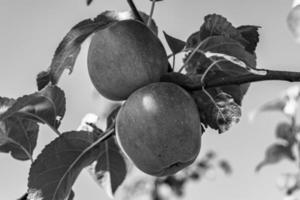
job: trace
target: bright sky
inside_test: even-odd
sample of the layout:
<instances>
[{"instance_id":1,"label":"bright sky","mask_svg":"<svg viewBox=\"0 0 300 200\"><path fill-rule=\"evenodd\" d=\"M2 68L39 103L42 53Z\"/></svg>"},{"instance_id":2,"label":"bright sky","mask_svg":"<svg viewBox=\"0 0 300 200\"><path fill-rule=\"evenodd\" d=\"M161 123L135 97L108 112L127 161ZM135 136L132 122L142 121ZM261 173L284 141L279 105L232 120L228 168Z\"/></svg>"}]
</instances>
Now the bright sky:
<instances>
[{"instance_id":1,"label":"bright sky","mask_svg":"<svg viewBox=\"0 0 300 200\"><path fill-rule=\"evenodd\" d=\"M128 7L125 0L96 0L88 8L85 4L85 0L28 0L24 1L14 0L0 0L0 7L0 70L0 95L14 98L36 91L35 78L37 73L49 66L54 51L61 39L73 25L84 19L93 17L105 10L126 10ZM217 151L219 156L228 159L233 167L234 172L232 176L228 177L219 172L214 180L205 180L188 186L186 200L193 200L197 198L213 200L254 200L263 199L282 200L282 194L276 187L276 180L280 173L295 170L295 166L287 162L283 162L277 166L266 167L258 174L253 173L255 166L263 157L265 148L275 141L274 130L277 122L285 120L280 114L274 113L259 115L253 123L248 122L247 113L266 101L272 99L280 92L293 84L284 82L254 83L245 98L242 109L244 114L240 123L224 134L220 135L209 129L203 137L200 156L210 149ZM286 17L293 1L285 0L264 1L258 0L245 1L237 0L191 0L187 1L177 0L166 0L159 3L154 15L160 30L182 39L186 39L189 35L199 29L205 15L212 13L222 14L235 25L251 24L262 26L260 41L257 51L258 62L260 67L282 70L290 70L299 71L300 55L299 57L300 46L295 43L286 26ZM85 43L76 64L74 72L70 77L65 73L59 85L65 90L67 98L67 112L61 127L61 131L75 130L79 124L82 117L89 112L99 113L103 107L98 100L92 99L92 86L88 77L86 63L86 51L89 43ZM26 191L27 175L29 168L29 162L14 161L9 155L0 154L0 199L7 200L15 199L20 196ZM99 188L88 175L85 171L80 176L75 185L75 199L104 200L108 199L104 191ZM37 154L41 149L43 145L54 139L55 135L51 130L42 126L39 137L39 145L35 152ZM138 8L149 13L150 7L150 2L146 0L136 0Z\"/></svg>"}]
</instances>

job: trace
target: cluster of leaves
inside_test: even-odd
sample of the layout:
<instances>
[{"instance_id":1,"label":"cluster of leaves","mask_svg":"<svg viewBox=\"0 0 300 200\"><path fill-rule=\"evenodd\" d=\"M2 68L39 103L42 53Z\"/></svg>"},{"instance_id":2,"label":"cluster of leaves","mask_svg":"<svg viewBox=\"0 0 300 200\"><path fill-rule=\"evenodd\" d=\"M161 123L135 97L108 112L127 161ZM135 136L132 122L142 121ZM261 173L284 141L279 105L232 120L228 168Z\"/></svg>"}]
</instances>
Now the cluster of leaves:
<instances>
[{"instance_id":1,"label":"cluster of leaves","mask_svg":"<svg viewBox=\"0 0 300 200\"><path fill-rule=\"evenodd\" d=\"M256 69L256 59L255 50L259 40L258 27L249 25L235 28L227 19L220 15L214 14L206 16L200 30L194 33L184 42L165 34L166 38L174 56L180 52L187 52L184 61L184 66L186 73L184 77L175 73L171 74L163 79L176 82L185 87L191 87L200 83L204 86L209 81L226 77L233 77L253 73L259 73ZM241 116L241 111L240 107L244 96L248 89L250 84L244 84L240 85L230 85L212 88L205 90L202 87L197 90L190 91L196 102L201 116L201 122L205 125L217 130L221 133L226 131L234 124L238 122Z\"/></svg>"},{"instance_id":2,"label":"cluster of leaves","mask_svg":"<svg viewBox=\"0 0 300 200\"><path fill-rule=\"evenodd\" d=\"M21 97L15 100L4 97L0 99L1 112L0 117L0 152L10 153L15 158L21 160L34 160L29 173L28 190L28 199L65 199L73 195L72 186L82 169L93 164L92 172L99 183L108 173L111 192L113 194L126 176L126 167L120 151L114 140L107 138L114 134L114 126L109 124L107 131L69 131L61 134L58 129L65 112L65 106L66 102L64 92L56 86L64 70L68 69L71 74L82 43L86 38L96 31L103 29L120 20L116 11L105 11L94 19L86 19L75 25L63 39L56 50L50 66L47 70L38 74L37 79L38 92ZM255 58L254 51L257 41L257 27L249 26L236 30L226 19L218 15L208 15L203 25L198 33L193 34L186 43L165 34L172 50L174 55L185 48L190 50L196 56L189 56L186 63L187 75L182 75L184 80L191 80L191 84L210 79L214 77L238 75L242 73L249 73L248 68L255 68ZM198 90L191 92L197 102L201 116L202 123L223 132L228 129L231 124L237 122L241 114L239 106L243 96L247 90L248 85L215 88L207 91ZM32 156L37 140L39 129L39 123L44 123L50 126L52 130L60 136L48 144L35 160ZM180 83L180 73L172 72L168 76L170 81ZM218 62L218 66L212 69L212 63ZM136 16L132 14L127 17L134 20ZM107 119L109 123L115 123L114 120ZM113 112L112 119L117 113ZM144 13L142 17L148 17ZM220 58L223 64L219 64ZM208 57L208 53L213 54ZM247 63L244 67L242 63ZM194 38L198 39L196 43Z\"/></svg>"},{"instance_id":3,"label":"cluster of leaves","mask_svg":"<svg viewBox=\"0 0 300 200\"><path fill-rule=\"evenodd\" d=\"M271 164L276 164L285 159L297 164L298 166L297 152L299 152L299 140L300 126L296 122L296 117L298 104L297 102L300 97L300 88L297 86L293 86L289 88L278 98L266 103L263 105L253 113L252 117L254 117L256 113L260 112L271 111L279 111L284 114L288 118L288 122L282 122L278 123L275 132L275 137L278 140L267 148L265 153L265 157L257 166L255 170L258 172L260 170L265 166ZM285 190L287 195L292 195L296 191L300 189L300 178L299 173L288 173L283 175L282 179L284 179L280 185L281 189Z\"/></svg>"},{"instance_id":4,"label":"cluster of leaves","mask_svg":"<svg viewBox=\"0 0 300 200\"><path fill-rule=\"evenodd\" d=\"M107 119L107 128L104 132L90 122L92 129L72 131L60 133L59 127L64 116L66 100L63 92L57 85L61 76L66 68L71 74L82 44L86 38L95 32L105 28L120 20L118 12L112 11L105 11L95 18L83 20L72 28L63 39L56 50L50 66L47 70L38 74L37 79L38 92L15 99L11 99L4 97L0 97L0 152L9 153L15 158L21 160L29 160L33 162L30 169L28 181L28 192L23 198L30 199L65 199L72 200L74 196L72 187L79 174L84 168L89 166L89 170L95 179L100 185L109 184L109 193L114 194L118 187L126 177L126 165L121 151L112 136L115 131L114 126L117 109L112 112ZM221 133L228 130L232 125L238 122L241 116L241 104L243 97L249 88L249 84L222 86L208 89L204 88L205 84L212 80L260 72L256 69L256 59L255 50L258 40L258 26L241 26L236 28L222 16L213 14L205 17L204 22L199 31L191 35L186 42L164 34L172 52L173 59L180 52L186 52L183 68L186 73L174 72L174 66L169 68L169 73L162 77L162 81L173 82L187 89L194 98L197 104L203 125L217 130ZM201 163L196 163L196 168L186 168L186 178L180 178L176 175L155 180L155 186L168 185L177 195L181 195L186 181L198 179L201 175L201 170L209 169ZM59 136L45 147L36 159L31 158L36 145L40 123L46 124ZM134 20L140 18L144 21L150 17L140 12L136 13L132 11L127 17ZM230 171L229 165L221 161L221 167ZM200 83L202 88L189 90ZM159 196L154 189L153 194L157 200ZM88 0L88 6L92 1Z\"/></svg>"},{"instance_id":5,"label":"cluster of leaves","mask_svg":"<svg viewBox=\"0 0 300 200\"><path fill-rule=\"evenodd\" d=\"M225 174L229 175L232 173L232 169L230 165L226 160L222 159L217 159L216 153L212 151L208 151L204 157L198 160L191 165L174 175L160 178L147 179L143 177L134 180L134 182L127 185L125 184L124 189L126 193L122 199L131 199L135 197L138 198L142 195L146 194L152 198L150 199L157 200L172 199L171 196L175 199L182 197L184 194L185 188L188 183L201 180L206 177L208 173L220 168Z\"/></svg>"}]
</instances>

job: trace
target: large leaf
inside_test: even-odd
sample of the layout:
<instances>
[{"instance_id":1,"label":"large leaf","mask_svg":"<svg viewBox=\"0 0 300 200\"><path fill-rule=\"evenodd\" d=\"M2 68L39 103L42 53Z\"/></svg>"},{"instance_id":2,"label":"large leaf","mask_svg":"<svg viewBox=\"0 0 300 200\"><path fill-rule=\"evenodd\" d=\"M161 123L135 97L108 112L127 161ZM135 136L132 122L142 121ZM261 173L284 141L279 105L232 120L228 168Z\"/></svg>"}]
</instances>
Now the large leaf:
<instances>
[{"instance_id":1,"label":"large leaf","mask_svg":"<svg viewBox=\"0 0 300 200\"><path fill-rule=\"evenodd\" d=\"M97 182L101 187L103 187L110 197L113 197L118 187L121 185L125 178L127 173L126 164L122 154L119 148L115 142L114 138L110 138L110 139L104 142L104 146L103 150L100 154L98 159L94 166L91 169L91 171L92 175Z\"/></svg>"},{"instance_id":2,"label":"large leaf","mask_svg":"<svg viewBox=\"0 0 300 200\"><path fill-rule=\"evenodd\" d=\"M71 131L73 132L66 132L46 146L44 149L34 162L31 167L28 180L28 200L66 200L71 193L72 186L83 168L89 165L96 160L99 154L100 146L96 146L95 148L90 148L97 139L97 135L93 133L81 131L82 132Z\"/></svg>"},{"instance_id":3,"label":"large leaf","mask_svg":"<svg viewBox=\"0 0 300 200\"><path fill-rule=\"evenodd\" d=\"M224 36L232 39L238 42L245 47L248 52L255 55L255 50L259 40L259 35L258 30L259 26L247 25L240 26L236 28L229 22L223 16L215 14L210 14L205 17L204 24L201 26L200 31L194 32L196 33L191 34L187 40L186 48L194 48L207 38L211 36Z\"/></svg>"},{"instance_id":4,"label":"large leaf","mask_svg":"<svg viewBox=\"0 0 300 200\"><path fill-rule=\"evenodd\" d=\"M216 36L223 35L223 36L231 38L242 43L242 44L246 44L247 42L242 36L238 30L229 22L228 22L226 18L220 15L214 14L210 14L206 16L205 16L203 25L201 26L200 31L200 38L203 40L210 36Z\"/></svg>"},{"instance_id":5,"label":"large leaf","mask_svg":"<svg viewBox=\"0 0 300 200\"><path fill-rule=\"evenodd\" d=\"M274 164L277 163L283 159L286 159L294 161L296 159L292 151L292 147L291 146L287 146L280 144L274 144L269 147L268 147L266 151L264 160L260 162L257 166L255 170L256 171L258 172L263 167L270 164Z\"/></svg>"},{"instance_id":6,"label":"large leaf","mask_svg":"<svg viewBox=\"0 0 300 200\"><path fill-rule=\"evenodd\" d=\"M256 57L245 50L244 46L243 46L235 40L224 36L212 36L203 41L203 42L200 48L200 50L204 51L205 52L219 53L227 55L232 56L244 62L247 66L251 68L255 68L256 66Z\"/></svg>"},{"instance_id":7,"label":"large leaf","mask_svg":"<svg viewBox=\"0 0 300 200\"><path fill-rule=\"evenodd\" d=\"M171 51L172 51L173 55L174 55L180 52L184 49L185 45L185 42L181 40L176 38L169 35L165 32L163 30L164 35L169 46Z\"/></svg>"},{"instance_id":8,"label":"large leaf","mask_svg":"<svg viewBox=\"0 0 300 200\"><path fill-rule=\"evenodd\" d=\"M16 116L11 116L0 120L0 152L9 153L16 159L21 160L25 160L32 159L32 154L35 147L38 135L39 127L37 123L31 120L15 115ZM4 112L10 109L10 108L15 102L15 100L6 98L0 98L0 116Z\"/></svg>"},{"instance_id":9,"label":"large leaf","mask_svg":"<svg viewBox=\"0 0 300 200\"><path fill-rule=\"evenodd\" d=\"M197 75L206 74L203 82L209 82L210 80L214 80L218 78L228 77L234 77L251 73L256 72L255 68L256 66L256 60L255 56L247 52L242 45L238 42L232 39L222 36L212 36L204 40L199 49L202 52L191 53L187 55L185 59L186 65L186 69L188 76L193 76ZM244 84L240 85L231 85L227 86L219 87L222 91L231 95L234 99L237 104L241 105L242 100L249 87L250 84Z\"/></svg>"},{"instance_id":10,"label":"large leaf","mask_svg":"<svg viewBox=\"0 0 300 200\"><path fill-rule=\"evenodd\" d=\"M8 118L13 116L17 116L45 123L55 130L59 127L61 121L65 113L65 106L66 102L64 93L61 89L56 86L49 86L38 92L18 98L13 105L10 106L5 112L0 115L0 121Z\"/></svg>"}]
</instances>

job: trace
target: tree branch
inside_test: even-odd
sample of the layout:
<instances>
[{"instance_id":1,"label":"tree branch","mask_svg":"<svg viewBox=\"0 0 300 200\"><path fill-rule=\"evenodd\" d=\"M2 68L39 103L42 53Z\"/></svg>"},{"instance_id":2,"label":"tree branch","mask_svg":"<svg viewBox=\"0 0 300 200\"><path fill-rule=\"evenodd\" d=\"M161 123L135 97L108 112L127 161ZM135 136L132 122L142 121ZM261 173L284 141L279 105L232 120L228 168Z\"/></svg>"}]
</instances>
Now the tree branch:
<instances>
[{"instance_id":1,"label":"tree branch","mask_svg":"<svg viewBox=\"0 0 300 200\"><path fill-rule=\"evenodd\" d=\"M273 80L277 80L293 82L300 82L300 72L283 71L267 70L260 70L266 72L266 75L262 75L252 74L242 75L235 77L224 77L213 80L211 80L203 84L199 83L199 85L191 86L187 89L192 90L198 90L204 88L210 88L228 85L238 85L246 83L262 81Z\"/></svg>"},{"instance_id":2,"label":"tree branch","mask_svg":"<svg viewBox=\"0 0 300 200\"><path fill-rule=\"evenodd\" d=\"M136 7L133 1L134 0L127 0L128 3L131 9L137 20L144 23L144 21Z\"/></svg>"}]
</instances>

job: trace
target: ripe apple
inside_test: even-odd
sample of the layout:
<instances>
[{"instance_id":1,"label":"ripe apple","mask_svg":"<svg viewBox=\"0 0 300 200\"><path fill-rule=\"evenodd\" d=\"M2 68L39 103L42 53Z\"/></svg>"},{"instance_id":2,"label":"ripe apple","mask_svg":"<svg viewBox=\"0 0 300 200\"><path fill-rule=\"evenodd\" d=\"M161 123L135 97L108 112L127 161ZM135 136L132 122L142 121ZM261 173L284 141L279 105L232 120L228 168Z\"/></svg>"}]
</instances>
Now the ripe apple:
<instances>
[{"instance_id":1,"label":"ripe apple","mask_svg":"<svg viewBox=\"0 0 300 200\"><path fill-rule=\"evenodd\" d=\"M191 96L183 89L179 86L172 83L159 82L150 84L135 91L122 106L117 116L116 125L116 133L117 139L122 149L139 169L148 174L155 176L164 176L173 174L191 164L196 158L200 150L201 142L201 128L199 115L196 104Z\"/></svg>"},{"instance_id":2,"label":"ripe apple","mask_svg":"<svg viewBox=\"0 0 300 200\"><path fill-rule=\"evenodd\" d=\"M105 12L105 16L118 21L125 20L133 19L136 20L136 18L132 11L130 10L128 11L107 11ZM158 35L158 29L156 24L154 20L152 19L151 18L151 22L149 26L150 30L152 30L155 35ZM139 13L145 24L148 20L149 19L149 15L141 11L139 11Z\"/></svg>"},{"instance_id":3,"label":"ripe apple","mask_svg":"<svg viewBox=\"0 0 300 200\"><path fill-rule=\"evenodd\" d=\"M147 27L142 23L135 20L123 20L118 22L117 22L105 29L97 32L95 34L92 38L88 53L88 70L92 82L100 94L109 99L114 100L124 100L135 90L150 83L157 82L159 81L161 76L167 71L168 65L168 59L164 48L162 44L155 34Z\"/></svg>"}]
</instances>

